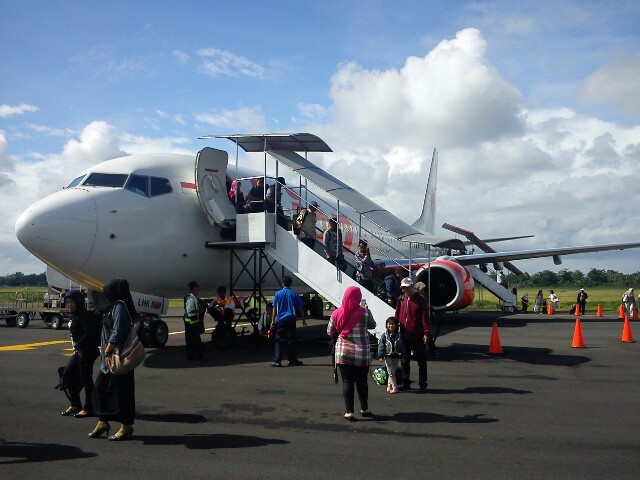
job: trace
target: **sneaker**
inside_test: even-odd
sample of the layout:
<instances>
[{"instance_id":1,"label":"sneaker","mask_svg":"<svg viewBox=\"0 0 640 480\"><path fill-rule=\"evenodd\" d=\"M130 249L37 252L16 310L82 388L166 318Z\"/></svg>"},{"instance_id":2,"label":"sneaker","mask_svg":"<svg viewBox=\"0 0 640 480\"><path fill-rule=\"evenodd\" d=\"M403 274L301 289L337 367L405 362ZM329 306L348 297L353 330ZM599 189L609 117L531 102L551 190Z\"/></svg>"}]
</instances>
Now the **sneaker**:
<instances>
[{"instance_id":1,"label":"sneaker","mask_svg":"<svg viewBox=\"0 0 640 480\"><path fill-rule=\"evenodd\" d=\"M288 366L302 366L304 365L302 361L297 360L292 362L290 361L288 364Z\"/></svg>"},{"instance_id":2,"label":"sneaker","mask_svg":"<svg viewBox=\"0 0 640 480\"><path fill-rule=\"evenodd\" d=\"M387 390L388 393L391 393L392 391L392 387L390 386L388 386L386 390Z\"/></svg>"},{"instance_id":3,"label":"sneaker","mask_svg":"<svg viewBox=\"0 0 640 480\"><path fill-rule=\"evenodd\" d=\"M373 417L375 415L369 410L361 410L361 412L360 412L362 417L369 418Z\"/></svg>"},{"instance_id":4,"label":"sneaker","mask_svg":"<svg viewBox=\"0 0 640 480\"><path fill-rule=\"evenodd\" d=\"M427 391L427 387L425 384L424 386L420 386L420 392L422 393L426 393Z\"/></svg>"},{"instance_id":5,"label":"sneaker","mask_svg":"<svg viewBox=\"0 0 640 480\"><path fill-rule=\"evenodd\" d=\"M272 362L271 365L273 367L281 367L281 364L277 362Z\"/></svg>"},{"instance_id":6,"label":"sneaker","mask_svg":"<svg viewBox=\"0 0 640 480\"><path fill-rule=\"evenodd\" d=\"M348 421L355 421L355 418L353 413L345 413L344 415L344 419Z\"/></svg>"},{"instance_id":7,"label":"sneaker","mask_svg":"<svg viewBox=\"0 0 640 480\"><path fill-rule=\"evenodd\" d=\"M400 391L398 387L394 388L388 393L392 394L396 394Z\"/></svg>"}]
</instances>

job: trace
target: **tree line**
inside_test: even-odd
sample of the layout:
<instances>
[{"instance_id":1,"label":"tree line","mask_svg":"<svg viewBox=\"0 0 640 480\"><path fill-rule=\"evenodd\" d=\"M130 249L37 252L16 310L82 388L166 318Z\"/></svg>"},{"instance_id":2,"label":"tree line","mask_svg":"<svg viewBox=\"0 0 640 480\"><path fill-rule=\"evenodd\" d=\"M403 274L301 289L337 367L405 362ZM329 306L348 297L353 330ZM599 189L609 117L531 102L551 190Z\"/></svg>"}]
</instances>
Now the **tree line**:
<instances>
[{"instance_id":1,"label":"tree line","mask_svg":"<svg viewBox=\"0 0 640 480\"><path fill-rule=\"evenodd\" d=\"M585 274L578 270L572 271L565 269L555 272L546 270L532 274L525 273L522 277L509 272L506 278L509 285L530 286L569 286L580 287L611 286L628 288L635 286L640 287L640 272L629 274L624 274L611 270L601 270L593 268ZM21 271L4 276L0 276L0 286L16 287L29 286L40 287L47 286L46 273L25 275Z\"/></svg>"},{"instance_id":2,"label":"tree line","mask_svg":"<svg viewBox=\"0 0 640 480\"><path fill-rule=\"evenodd\" d=\"M0 286L13 287L21 287L25 286L32 287L46 287L47 285L46 273L36 274L28 274L26 275L21 272L17 272L4 276L0 276Z\"/></svg>"},{"instance_id":3,"label":"tree line","mask_svg":"<svg viewBox=\"0 0 640 480\"><path fill-rule=\"evenodd\" d=\"M636 286L640 288L640 272L629 274L624 274L611 270L603 270L592 268L589 272L585 274L578 270L572 271L565 269L555 272L548 270L541 271L530 275L526 273L522 276L511 273L505 276L509 285L530 286L562 286L585 287L610 286L627 288Z\"/></svg>"}]
</instances>

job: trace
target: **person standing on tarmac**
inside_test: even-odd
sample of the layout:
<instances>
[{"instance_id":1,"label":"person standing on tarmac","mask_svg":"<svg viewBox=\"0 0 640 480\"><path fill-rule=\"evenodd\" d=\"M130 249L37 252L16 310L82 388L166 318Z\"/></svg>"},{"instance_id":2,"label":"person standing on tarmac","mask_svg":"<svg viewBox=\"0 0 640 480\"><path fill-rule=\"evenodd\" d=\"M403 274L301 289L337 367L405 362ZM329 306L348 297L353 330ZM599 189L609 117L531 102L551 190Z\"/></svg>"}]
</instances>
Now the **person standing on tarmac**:
<instances>
[{"instance_id":1,"label":"person standing on tarmac","mask_svg":"<svg viewBox=\"0 0 640 480\"><path fill-rule=\"evenodd\" d=\"M403 294L398 300L395 315L396 321L401 325L401 329L407 350L407 361L403 364L404 376L404 382L401 390L410 390L410 359L409 352L413 351L419 370L419 386L422 393L427 392L427 366L425 346L428 342L430 333L429 322L429 313L421 296L413 287L412 278L406 277L401 281L400 286Z\"/></svg>"},{"instance_id":2,"label":"person standing on tarmac","mask_svg":"<svg viewBox=\"0 0 640 480\"><path fill-rule=\"evenodd\" d=\"M184 306L185 312L183 316L185 331L185 340L187 360L203 360L202 345L200 334L200 313L201 311L200 302L197 296L200 290L199 284L192 280L189 284L189 292L184 298Z\"/></svg>"},{"instance_id":3,"label":"person standing on tarmac","mask_svg":"<svg viewBox=\"0 0 640 480\"><path fill-rule=\"evenodd\" d=\"M275 329L275 350L273 360L271 364L272 367L280 367L284 349L287 348L288 360L288 366L302 366L303 362L299 361L296 354L296 325L297 315L301 316L303 326L307 326L303 308L303 304L298 293L291 289L292 279L288 276L284 276L281 281L282 289L276 292L273 301L273 310L271 322L271 329Z\"/></svg>"},{"instance_id":4,"label":"person standing on tarmac","mask_svg":"<svg viewBox=\"0 0 640 480\"><path fill-rule=\"evenodd\" d=\"M586 306L586 301L588 297L588 295L584 289L585 288L580 288L579 292L577 296L577 302L580 308L580 312L584 315L585 314Z\"/></svg>"}]
</instances>

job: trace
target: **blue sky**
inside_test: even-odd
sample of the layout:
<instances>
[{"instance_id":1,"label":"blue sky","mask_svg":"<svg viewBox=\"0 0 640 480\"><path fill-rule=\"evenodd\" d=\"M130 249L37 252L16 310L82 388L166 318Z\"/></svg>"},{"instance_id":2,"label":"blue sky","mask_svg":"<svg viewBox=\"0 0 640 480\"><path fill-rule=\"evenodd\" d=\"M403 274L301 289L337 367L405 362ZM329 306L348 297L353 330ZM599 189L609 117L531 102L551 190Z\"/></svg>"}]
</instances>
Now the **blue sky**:
<instances>
[{"instance_id":1,"label":"blue sky","mask_svg":"<svg viewBox=\"0 0 640 480\"><path fill-rule=\"evenodd\" d=\"M203 146L229 147L196 139L205 134L308 131L320 135L335 150L333 154L311 158L409 222L419 215L432 148L440 151L437 223L449 222L472 230L482 237L535 233L536 238L498 246L503 249L535 248L640 240L640 222L635 210L640 203L638 168L640 157L640 2L631 1L489 1L485 2L433 1L283 1L257 2L75 1L57 2L0 0L0 202L7 207L0 212L0 273L41 272L45 267L20 246L12 232L16 218L28 205L69 183L81 170L117 154L168 151L194 154ZM640 271L639 251L569 257L557 268L548 260L517 262L523 270L612 268L624 272Z\"/></svg>"}]
</instances>

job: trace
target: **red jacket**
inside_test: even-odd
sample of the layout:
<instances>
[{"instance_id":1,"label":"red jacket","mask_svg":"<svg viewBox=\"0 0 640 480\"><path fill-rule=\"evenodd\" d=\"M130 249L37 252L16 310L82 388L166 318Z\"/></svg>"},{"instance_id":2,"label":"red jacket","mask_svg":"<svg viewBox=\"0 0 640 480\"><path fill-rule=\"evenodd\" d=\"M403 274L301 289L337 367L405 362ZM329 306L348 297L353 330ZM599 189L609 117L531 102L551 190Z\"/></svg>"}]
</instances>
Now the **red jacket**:
<instances>
[{"instance_id":1,"label":"red jacket","mask_svg":"<svg viewBox=\"0 0 640 480\"><path fill-rule=\"evenodd\" d=\"M416 291L410 299L406 295L402 295L399 299L396 307L395 318L401 327L401 331L405 339L410 340L422 339L424 334L429 334L429 317L427 308L420 294Z\"/></svg>"}]
</instances>

